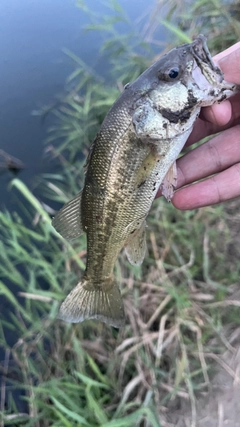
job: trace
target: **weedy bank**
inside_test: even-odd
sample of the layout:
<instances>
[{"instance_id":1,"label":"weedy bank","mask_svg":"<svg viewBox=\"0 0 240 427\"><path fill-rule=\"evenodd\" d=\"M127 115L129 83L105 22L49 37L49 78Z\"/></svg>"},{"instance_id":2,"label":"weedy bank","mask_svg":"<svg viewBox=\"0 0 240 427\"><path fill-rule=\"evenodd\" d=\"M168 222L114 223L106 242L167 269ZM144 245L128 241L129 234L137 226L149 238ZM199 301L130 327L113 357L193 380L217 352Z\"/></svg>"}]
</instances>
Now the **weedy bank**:
<instances>
[{"instance_id":1,"label":"weedy bank","mask_svg":"<svg viewBox=\"0 0 240 427\"><path fill-rule=\"evenodd\" d=\"M86 247L84 237L70 245L53 231L50 215L40 202L20 180L14 179L11 186L24 198L23 218L15 213L0 212L0 292L9 308L9 319L2 319L0 341L5 350L5 359L2 364L1 405L2 425L47 427L52 426L124 427L131 426L167 426L174 422L174 411L184 400L191 409L193 426L196 419L196 398L210 388L210 380L215 368L213 364L226 348L232 350L239 324L239 299L237 295L239 273L238 200L223 206L210 207L189 212L180 212L161 198L156 200L148 218L148 253L141 268L130 266L123 253L119 256L116 272L123 296L127 320L126 327L119 331L93 321L72 325L55 320L59 303L82 275L86 257ZM163 24L174 44L191 41L197 33L203 32L208 38L211 51L222 50L240 38L239 5L233 2L226 4L220 1L178 2L168 3L168 11L159 1L148 18L147 24L137 26L132 24L116 2L109 3L110 16L100 17L87 10L87 6L79 1L78 6L88 13L90 22L88 30L95 31L103 37L102 53L108 61L110 71L103 76L90 69L71 53L76 67L69 79L69 92L56 108L50 108L56 119L55 124L49 129L48 152L59 159L62 172L43 176L42 181L42 193L49 206L55 201L63 203L75 196L82 186L84 157L106 113L126 83L135 79L156 57L156 45L158 51L170 48L155 41L155 34ZM27 413L20 413L13 394L19 388L27 404ZM6 337L9 332L16 335L16 343L12 348L8 346ZM15 293L9 290L9 283L15 284ZM122 24L130 31L119 32Z\"/></svg>"}]
</instances>

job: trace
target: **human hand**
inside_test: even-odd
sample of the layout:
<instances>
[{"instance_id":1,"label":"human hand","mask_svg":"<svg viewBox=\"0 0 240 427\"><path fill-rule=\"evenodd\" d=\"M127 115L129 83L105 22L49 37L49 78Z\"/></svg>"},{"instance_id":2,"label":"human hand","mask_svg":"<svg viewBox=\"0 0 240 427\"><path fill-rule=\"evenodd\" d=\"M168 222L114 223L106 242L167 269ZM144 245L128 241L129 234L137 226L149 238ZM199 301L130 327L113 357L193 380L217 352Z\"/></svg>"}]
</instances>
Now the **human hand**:
<instances>
[{"instance_id":1,"label":"human hand","mask_svg":"<svg viewBox=\"0 0 240 427\"><path fill-rule=\"evenodd\" d=\"M215 204L235 197L240 196L240 93L220 104L216 104L202 109L200 117L197 121L186 145L190 145L209 135L221 132L219 134L190 152L178 159L177 164L178 177L177 190L172 199L172 203L176 208L184 210ZM224 73L225 80L233 83L240 84L240 42L214 57L216 63L217 62Z\"/></svg>"}]
</instances>

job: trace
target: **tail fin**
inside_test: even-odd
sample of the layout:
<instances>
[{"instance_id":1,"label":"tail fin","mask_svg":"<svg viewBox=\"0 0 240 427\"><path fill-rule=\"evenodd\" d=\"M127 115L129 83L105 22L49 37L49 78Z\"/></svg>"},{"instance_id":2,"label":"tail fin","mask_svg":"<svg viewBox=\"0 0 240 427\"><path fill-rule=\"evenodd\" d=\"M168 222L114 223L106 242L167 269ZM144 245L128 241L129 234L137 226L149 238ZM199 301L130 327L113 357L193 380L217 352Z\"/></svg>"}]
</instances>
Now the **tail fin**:
<instances>
[{"instance_id":1,"label":"tail fin","mask_svg":"<svg viewBox=\"0 0 240 427\"><path fill-rule=\"evenodd\" d=\"M101 321L118 328L124 325L125 319L123 305L120 291L117 284L114 279L108 279L104 282L100 283L98 286L93 284L88 280L84 280L75 287L66 298L60 307L58 318L71 323L76 323L84 321L86 319L98 319Z\"/></svg>"}]
</instances>

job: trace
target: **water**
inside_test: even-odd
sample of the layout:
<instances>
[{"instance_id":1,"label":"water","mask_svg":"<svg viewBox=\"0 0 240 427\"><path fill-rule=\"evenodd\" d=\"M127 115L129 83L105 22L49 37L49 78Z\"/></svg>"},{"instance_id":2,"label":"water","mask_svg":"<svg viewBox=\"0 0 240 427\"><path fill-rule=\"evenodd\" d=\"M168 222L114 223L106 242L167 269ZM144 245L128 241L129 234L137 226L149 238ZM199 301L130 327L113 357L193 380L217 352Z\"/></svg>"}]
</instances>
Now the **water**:
<instances>
[{"instance_id":1,"label":"water","mask_svg":"<svg viewBox=\"0 0 240 427\"><path fill-rule=\"evenodd\" d=\"M57 94L63 91L66 78L74 69L73 63L63 52L64 47L74 52L90 65L94 67L99 56L99 49L101 42L95 32L85 32L81 30L88 22L88 17L83 11L76 7L74 0L60 0L56 1L42 0L0 0L0 56L1 60L0 77L0 148L20 159L26 164L26 168L19 177L33 190L34 185L33 175L42 173L49 167L43 157L43 141L45 134L45 130L41 123L40 118L32 113L44 106L53 103ZM10 210L16 208L16 193L9 191L7 185L12 176L8 173L0 175L0 208L5 206ZM146 9L145 0L121 0L120 2L132 20L140 16ZM86 3L90 9L100 13L109 12L108 8L99 1L87 0Z\"/></svg>"}]
</instances>

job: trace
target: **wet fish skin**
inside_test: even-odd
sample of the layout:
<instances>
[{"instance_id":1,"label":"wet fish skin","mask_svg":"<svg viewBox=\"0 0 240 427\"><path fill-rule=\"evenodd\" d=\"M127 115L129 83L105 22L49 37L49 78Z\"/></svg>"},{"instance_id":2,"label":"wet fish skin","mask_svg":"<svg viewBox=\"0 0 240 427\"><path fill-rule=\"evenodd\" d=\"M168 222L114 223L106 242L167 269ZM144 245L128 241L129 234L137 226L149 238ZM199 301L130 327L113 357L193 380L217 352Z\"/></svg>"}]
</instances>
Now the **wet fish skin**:
<instances>
[{"instance_id":1,"label":"wet fish skin","mask_svg":"<svg viewBox=\"0 0 240 427\"><path fill-rule=\"evenodd\" d=\"M71 239L79 237L85 231L87 235L87 256L86 269L81 281L70 293L60 307L59 318L69 322L80 322L86 319L97 319L116 327L124 325L124 313L121 295L113 271L115 262L121 249L125 247L128 260L135 265L141 264L144 258L146 249L145 232L145 220L160 185L165 196L170 200L177 180L175 161L189 136L202 106L211 105L228 97L237 90L236 85L225 82L221 70L213 63L204 37L200 35L193 43L183 45L172 50L161 58L141 75L136 81L128 85L108 113L93 143L87 162L85 184L80 194L62 208L53 220L53 226L64 238Z\"/></svg>"}]
</instances>

